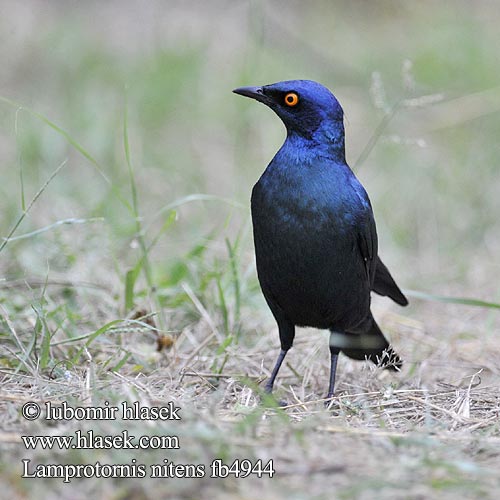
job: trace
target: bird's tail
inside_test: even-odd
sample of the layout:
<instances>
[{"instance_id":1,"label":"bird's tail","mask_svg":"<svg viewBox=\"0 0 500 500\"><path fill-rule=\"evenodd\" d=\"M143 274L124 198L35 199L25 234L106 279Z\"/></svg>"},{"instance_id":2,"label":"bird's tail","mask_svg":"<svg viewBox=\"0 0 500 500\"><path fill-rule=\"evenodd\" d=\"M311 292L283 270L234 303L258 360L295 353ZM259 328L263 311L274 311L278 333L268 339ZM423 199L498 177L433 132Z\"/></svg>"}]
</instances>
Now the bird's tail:
<instances>
[{"instance_id":1,"label":"bird's tail","mask_svg":"<svg viewBox=\"0 0 500 500\"><path fill-rule=\"evenodd\" d=\"M401 358L393 349L390 345L384 350L376 354L371 354L367 357L378 366L382 368L387 369L393 371L398 371L402 368L403 362Z\"/></svg>"},{"instance_id":2,"label":"bird's tail","mask_svg":"<svg viewBox=\"0 0 500 500\"><path fill-rule=\"evenodd\" d=\"M394 371L399 371L403 364L403 362L399 355L395 352L387 340L372 316L371 315L363 325L362 332L358 331L352 332L346 332L360 337L360 340L363 344L363 339L366 339L366 347L346 348L341 349L344 354L353 359L361 360L368 359L375 363L377 366Z\"/></svg>"}]
</instances>

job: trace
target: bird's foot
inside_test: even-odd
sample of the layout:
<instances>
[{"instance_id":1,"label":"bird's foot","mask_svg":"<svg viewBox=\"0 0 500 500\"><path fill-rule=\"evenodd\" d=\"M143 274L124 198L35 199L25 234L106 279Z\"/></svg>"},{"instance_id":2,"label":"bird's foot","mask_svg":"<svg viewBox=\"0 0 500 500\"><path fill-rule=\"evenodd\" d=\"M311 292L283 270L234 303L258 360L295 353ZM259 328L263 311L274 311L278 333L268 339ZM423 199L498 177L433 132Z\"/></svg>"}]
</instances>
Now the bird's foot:
<instances>
[{"instance_id":1,"label":"bird's foot","mask_svg":"<svg viewBox=\"0 0 500 500\"><path fill-rule=\"evenodd\" d=\"M335 401L333 393L332 394L328 394L325 398L323 403L326 409L332 409L333 405Z\"/></svg>"}]
</instances>

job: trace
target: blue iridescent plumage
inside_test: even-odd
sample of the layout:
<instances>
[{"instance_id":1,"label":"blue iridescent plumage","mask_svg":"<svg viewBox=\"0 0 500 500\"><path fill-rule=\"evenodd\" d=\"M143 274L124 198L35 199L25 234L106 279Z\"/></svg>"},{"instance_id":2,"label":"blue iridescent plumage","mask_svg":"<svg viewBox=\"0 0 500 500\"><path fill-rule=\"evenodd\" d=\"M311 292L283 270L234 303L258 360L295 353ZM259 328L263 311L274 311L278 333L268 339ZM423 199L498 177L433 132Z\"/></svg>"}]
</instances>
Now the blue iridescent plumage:
<instances>
[{"instance_id":1,"label":"blue iridescent plumage","mask_svg":"<svg viewBox=\"0 0 500 500\"><path fill-rule=\"evenodd\" d=\"M306 80L293 80L260 87L246 87L234 90L239 94L255 99L267 105L281 118L287 130L286 140L253 188L251 206L258 276L264 296L278 324L281 344L281 352L266 389L270 392L284 357L293 344L296 326L308 326L330 330L331 369L328 398L333 396L337 359L340 351L355 359L369 359L387 368L400 368L401 360L392 349L373 318L370 309L370 291L389 296L401 306L408 303L379 257L376 228L368 195L347 164L345 158L343 111L335 96L319 83Z\"/></svg>"}]
</instances>

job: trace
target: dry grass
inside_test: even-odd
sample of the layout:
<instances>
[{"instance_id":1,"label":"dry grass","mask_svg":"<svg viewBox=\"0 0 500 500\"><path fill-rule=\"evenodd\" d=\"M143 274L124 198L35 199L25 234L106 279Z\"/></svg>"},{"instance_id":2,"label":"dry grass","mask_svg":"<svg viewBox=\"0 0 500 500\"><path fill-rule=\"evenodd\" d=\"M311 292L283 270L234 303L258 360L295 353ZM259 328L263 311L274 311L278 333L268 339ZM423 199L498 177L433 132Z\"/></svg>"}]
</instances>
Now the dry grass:
<instances>
[{"instance_id":1,"label":"dry grass","mask_svg":"<svg viewBox=\"0 0 500 500\"><path fill-rule=\"evenodd\" d=\"M282 408L263 405L258 384L268 376L276 355L277 332L243 312L250 328L261 332L250 345L230 345L224 354L217 353L220 319L205 312L174 336L175 344L157 353L157 338L149 325L120 327L112 335L102 334L85 355L85 361L78 366L54 367L50 371L34 369L30 375L2 369L1 409L3 423L0 444L10 461L4 463L3 486L12 498L32 498L39 489L39 480L19 480L21 457L44 463L129 463L134 456L142 464L160 463L166 457L177 463L209 464L217 456L229 463L236 458L274 460L275 478L217 479L168 479L168 487L159 479L109 480L104 486L95 479L76 480L63 486L61 480L45 481L43 498L84 498L97 492L105 498L157 498L168 493L168 498L191 498L203 489L205 496L249 499L261 494L268 498L457 498L492 498L500 484L497 472L500 462L499 444L500 374L494 362L500 354L499 342L486 342L479 337L465 339L426 332L424 324L385 310L378 304L381 321L402 353L413 353L402 372L394 375L367 363L357 363L342 357L339 367L338 394L328 410L321 399L326 386L328 366L326 338L314 330L300 330L295 345L278 380L276 395L288 403ZM28 401L61 403L67 401L74 405L102 405L105 399L115 404L123 400L159 407L173 401L182 408L182 421L161 423L120 421L80 422L25 422L20 416L20 406ZM80 428L109 436L128 428L131 434L179 435L181 450L131 452L123 450L26 451L19 439L24 434L59 435L72 434ZM131 350L134 358L150 361L139 368L129 359L117 373L106 369L117 345ZM227 359L221 374L214 369L225 355ZM420 311L423 315L433 307L421 306Z\"/></svg>"}]
</instances>

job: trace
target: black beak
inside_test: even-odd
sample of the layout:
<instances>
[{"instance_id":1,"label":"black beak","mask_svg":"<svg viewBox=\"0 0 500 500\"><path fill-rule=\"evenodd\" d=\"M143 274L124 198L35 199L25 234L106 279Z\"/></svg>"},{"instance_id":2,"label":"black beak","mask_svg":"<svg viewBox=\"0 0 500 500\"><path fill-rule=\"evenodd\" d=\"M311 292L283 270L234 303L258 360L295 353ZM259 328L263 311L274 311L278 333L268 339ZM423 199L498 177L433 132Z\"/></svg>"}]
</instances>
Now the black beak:
<instances>
[{"instance_id":1,"label":"black beak","mask_svg":"<svg viewBox=\"0 0 500 500\"><path fill-rule=\"evenodd\" d=\"M247 97L254 99L265 104L271 104L272 99L264 94L262 87L241 87L233 90L234 93Z\"/></svg>"}]
</instances>

